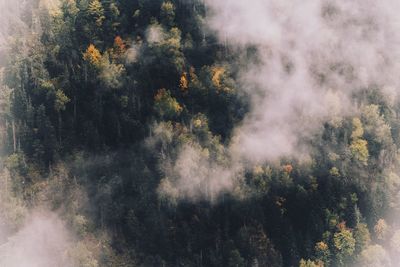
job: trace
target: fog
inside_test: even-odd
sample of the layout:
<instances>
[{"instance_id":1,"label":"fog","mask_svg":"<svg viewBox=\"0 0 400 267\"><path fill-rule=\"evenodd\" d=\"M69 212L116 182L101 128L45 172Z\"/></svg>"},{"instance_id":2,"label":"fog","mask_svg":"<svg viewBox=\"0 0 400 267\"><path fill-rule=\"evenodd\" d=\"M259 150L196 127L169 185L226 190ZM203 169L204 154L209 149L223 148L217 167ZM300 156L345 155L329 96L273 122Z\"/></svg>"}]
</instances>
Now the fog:
<instances>
[{"instance_id":1,"label":"fog","mask_svg":"<svg viewBox=\"0 0 400 267\"><path fill-rule=\"evenodd\" d=\"M252 107L242 126L236 128L236 134L240 144L240 157L258 161L272 160L285 156L294 156L304 149L302 141L317 133L323 123L335 116L344 116L358 111L350 97L355 91L371 87L379 87L386 94L397 93L399 65L400 21L395 11L400 5L399 1L310 1L252 1L251 4L243 1L206 1L211 13L207 23L218 35L220 39L235 47L254 45L258 48L258 62L241 73L241 88L252 96Z\"/></svg>"},{"instance_id":2,"label":"fog","mask_svg":"<svg viewBox=\"0 0 400 267\"><path fill-rule=\"evenodd\" d=\"M35 211L28 216L22 228L16 233L8 237L7 242L0 244L0 266L9 267L20 267L24 266L35 267L43 267L70 266L67 251L71 244L70 240L71 236L64 224L56 214L44 211Z\"/></svg>"},{"instance_id":3,"label":"fog","mask_svg":"<svg viewBox=\"0 0 400 267\"><path fill-rule=\"evenodd\" d=\"M186 157L187 149L182 149L182 154L170 167L175 174L174 178L169 177L170 187L179 192L182 198L197 201L200 195L207 199L205 186L200 186L205 179L212 181L222 181L225 186L213 188L213 198L228 189L233 193L238 175L236 171L257 164L280 161L283 157L306 160L312 149L308 143L322 132L324 123L340 125L343 119L359 113L360 105L353 100L353 95L366 88L376 88L392 102L397 101L400 65L400 19L397 13L400 6L400 2L394 0L382 1L362 1L358 0L346 1L321 1L257 0L249 2L236 0L206 0L206 5L208 9L205 27L216 34L220 42L230 49L246 52L246 47L256 47L257 53L256 60L245 57L245 68L240 69L238 84L239 90L250 96L250 110L241 124L236 127L230 144L226 148L232 160L230 166L221 166L209 160L202 166L191 167L192 157ZM197 168L206 169L208 173L194 171ZM220 175L220 169L230 170ZM189 169L177 170L178 165ZM170 170L164 172L169 175Z\"/></svg>"},{"instance_id":4,"label":"fog","mask_svg":"<svg viewBox=\"0 0 400 267\"><path fill-rule=\"evenodd\" d=\"M51 212L46 208L29 208L24 205L22 200L14 196L11 187L12 181L8 171L1 165L0 186L0 266L9 267L20 267L24 266L35 267L43 267L72 266L68 258L67 252L70 247L73 235L67 229L66 225L55 212ZM22 20L21 10L32 3L29 1L22 1L0 0L0 72L5 63L4 59L7 49L7 43L10 38L21 35L26 33L27 28ZM41 6L45 5L50 8L55 8L56 1L41 1ZM5 90L2 86L0 89Z\"/></svg>"},{"instance_id":5,"label":"fog","mask_svg":"<svg viewBox=\"0 0 400 267\"><path fill-rule=\"evenodd\" d=\"M231 140L221 148L228 161L222 163L211 156L199 143L193 142L180 147L177 155L161 158L160 168L164 176L158 188L160 196L181 200L196 201L206 200L213 203L226 192L238 197L243 197L243 176L244 170L258 164L277 162L283 158L307 159L312 148L309 141L322 132L325 123L340 124L344 118L358 114L363 105L352 100L354 95L367 88L376 88L391 101L396 102L398 95L400 64L400 2L396 0L377 1L367 0L317 0L313 1L273 0L205 0L208 11L204 28L215 33L220 43L245 55L247 46L256 47L256 60L244 57L246 67L239 71L237 86L240 91L250 97L250 110L241 123L234 128ZM9 177L5 173L1 183L3 187L0 206L0 266L67 266L71 264L68 259L68 250L74 246L73 235L58 214L45 208L26 207L20 199L15 198L7 187ZM0 0L0 66L1 68L8 37L25 34L26 28L20 16L21 9L31 2L25 1ZM384 246L376 245L369 247L365 254L377 255L375 265L385 265L390 253L396 253L400 243L400 233L391 228L392 237L388 238ZM148 27L145 38L151 46L164 41L168 34L159 24ZM140 45L134 43L127 53L126 63L135 63L140 56ZM155 137L172 142L172 133L158 125L154 130ZM41 6L56 9L58 1L40 1ZM388 246L394 251L385 251Z\"/></svg>"}]
</instances>

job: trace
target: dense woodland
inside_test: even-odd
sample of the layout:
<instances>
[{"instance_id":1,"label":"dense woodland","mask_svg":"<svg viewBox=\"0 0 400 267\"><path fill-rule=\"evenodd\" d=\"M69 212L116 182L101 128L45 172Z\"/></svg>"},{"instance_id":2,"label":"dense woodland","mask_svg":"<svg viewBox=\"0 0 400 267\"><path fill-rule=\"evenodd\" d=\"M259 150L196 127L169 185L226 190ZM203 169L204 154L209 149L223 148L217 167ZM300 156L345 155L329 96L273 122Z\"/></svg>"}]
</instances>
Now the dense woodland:
<instances>
[{"instance_id":1,"label":"dense woodland","mask_svg":"<svg viewBox=\"0 0 400 267\"><path fill-rule=\"evenodd\" d=\"M41 206L57 212L76 236L74 249L67 252L74 266L244 266L397 266L396 258L400 251L400 233L396 215L399 211L399 156L400 132L399 103L384 96L378 88L364 88L353 95L353 104L359 106L360 112L324 123L323 131L307 141L312 149L308 160L286 157L276 161L247 167L243 172L240 193L226 192L213 197L194 200L163 194L159 190L165 175L160 165L166 158L176 158L182 145L195 143L208 152L206 156L223 164L230 161L225 149L231 140L234 127L242 122L249 110L249 99L237 81L238 69L246 66L246 61L257 56L258 51L253 47L243 47L241 51L219 41L214 32L203 25L208 12L202 0L62 0L59 9L51 9L37 0L25 5L18 24L12 25L6 48L2 51L0 121L1 162L0 213L7 229L16 233L28 210Z\"/></svg>"}]
</instances>

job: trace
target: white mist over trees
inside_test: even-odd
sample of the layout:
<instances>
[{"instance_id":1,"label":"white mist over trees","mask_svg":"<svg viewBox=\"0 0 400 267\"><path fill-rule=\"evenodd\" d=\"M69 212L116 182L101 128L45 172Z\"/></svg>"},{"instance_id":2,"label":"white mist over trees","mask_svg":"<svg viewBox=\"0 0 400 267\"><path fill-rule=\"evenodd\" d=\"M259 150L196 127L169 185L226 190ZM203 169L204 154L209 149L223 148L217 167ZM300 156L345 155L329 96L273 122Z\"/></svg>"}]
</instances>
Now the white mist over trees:
<instances>
[{"instance_id":1,"label":"white mist over trees","mask_svg":"<svg viewBox=\"0 0 400 267\"><path fill-rule=\"evenodd\" d=\"M209 180L216 181L220 177L218 168L241 169L245 165L278 160L283 157L294 157L304 160L308 158L310 151L309 142L313 137L321 134L324 123L341 124L345 116L358 115L363 107L353 96L365 88L376 87L389 101L397 101L399 84L398 75L400 68L400 21L395 11L400 5L395 1L381 3L358 1L347 3L340 1L316 1L309 3L286 1L261 0L250 3L233 0L231 1L205 1L209 10L205 23L211 30L216 32L221 44L227 45L226 49L237 50L241 53L247 53L246 47L257 47L257 55L254 59L243 56L245 62L239 62L238 88L251 97L250 111L240 125L235 128L231 143L227 148L234 163L228 166L214 166L214 172L207 162L204 167L217 175L208 174ZM173 186L188 192L198 190L207 190L198 186L204 179L199 171L199 176L178 174L178 180ZM192 157L179 157L180 165L185 166L190 170ZM234 182L236 174L232 171L225 173L223 180ZM227 187L221 187L221 192L226 191ZM181 180L186 180L185 186L181 184ZM182 158L187 159L186 163L182 163ZM183 153L187 153L187 149L183 149ZM230 185L230 190L236 187Z\"/></svg>"},{"instance_id":2,"label":"white mist over trees","mask_svg":"<svg viewBox=\"0 0 400 267\"><path fill-rule=\"evenodd\" d=\"M78 242L77 235L67 227L65 220L61 219L58 211L52 211L47 200L37 200L33 207L27 205L25 198L15 187L25 182L12 170L14 164L21 164L21 159L15 154L4 161L5 154L0 156L4 158L0 165L1 170L0 175L0 266L15 267L27 266L32 267L77 266L97 266L97 262L89 252L83 251L87 248ZM16 148L15 123L10 116L9 98L15 93L13 89L8 87L5 83L7 69L11 68L9 59L15 45L20 45L18 53L19 59L32 56L29 51L31 48L29 42L38 42L38 37L42 34L39 19L42 11L55 11L59 9L60 2L56 0L32 1L20 1L0 0L0 62L1 118L2 130L0 151L4 154L6 141L10 133L13 137L14 153ZM50 197L55 198L55 192L41 190L44 198ZM7 126L12 123L13 133L7 132ZM33 21L30 29L28 20L30 16ZM53 176L51 182L48 178L47 183L55 183ZM81 251L77 251L75 246L81 246ZM86 265L89 261L93 265ZM26 162L23 158L24 164L26 168ZM23 40L22 44L17 42ZM61 188L52 189L56 191Z\"/></svg>"},{"instance_id":3,"label":"white mist over trees","mask_svg":"<svg viewBox=\"0 0 400 267\"><path fill-rule=\"evenodd\" d=\"M242 1L207 1L211 10L208 18L210 27L217 32L220 41L235 47L253 45L258 48L258 57L250 66L241 71L241 88L252 96L252 110L237 131L243 157L261 161L301 153L302 138L307 138L320 131L322 124L341 116L359 112L352 96L359 90L373 86L378 88L386 95L391 98L397 97L400 49L400 21L396 11L399 7L398 1L377 2L373 1L315 1L307 3L292 1L254 1L250 4Z\"/></svg>"},{"instance_id":4,"label":"white mist over trees","mask_svg":"<svg viewBox=\"0 0 400 267\"><path fill-rule=\"evenodd\" d=\"M400 21L397 15L400 4L393 0L384 1L336 0L307 2L283 0L255 0L250 2L235 0L36 0L16 1L0 0L0 266L46 266L87 267L123 266L160 267L187 266L192 267L321 266L396 266L400 249L400 155L400 103L399 99Z\"/></svg>"}]
</instances>

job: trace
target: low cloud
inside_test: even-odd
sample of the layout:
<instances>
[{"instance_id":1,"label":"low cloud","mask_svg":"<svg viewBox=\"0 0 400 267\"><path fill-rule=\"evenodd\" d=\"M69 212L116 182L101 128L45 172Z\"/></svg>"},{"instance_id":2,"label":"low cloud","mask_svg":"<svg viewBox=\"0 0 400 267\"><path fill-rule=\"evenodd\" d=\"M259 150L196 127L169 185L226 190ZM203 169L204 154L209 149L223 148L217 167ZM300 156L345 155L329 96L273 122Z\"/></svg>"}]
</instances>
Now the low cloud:
<instances>
[{"instance_id":1,"label":"low cloud","mask_svg":"<svg viewBox=\"0 0 400 267\"><path fill-rule=\"evenodd\" d=\"M397 101L400 69L400 19L397 13L400 7L400 2L393 0L381 2L369 0L342 1L338 0L326 1L321 0L309 2L284 0L255 0L250 3L237 0L206 0L207 12L206 24L218 37L221 43L245 53L247 46L256 47L257 51L256 61L247 57L246 67L240 70L238 82L239 89L249 95L251 100L250 111L241 124L235 128L232 140L226 148L240 170L248 165L276 161L283 157L306 158L310 151L309 141L321 133L325 122L339 123L343 117L357 114L358 108L352 97L363 89L372 88L379 88L384 96L392 101ZM205 165L201 163L185 165L191 170L182 169L177 171L179 179L169 185L189 199L195 200L199 198L198 194L207 195L209 185L198 181L217 181L221 179L221 184L230 185L229 179L237 176L236 170L228 170L229 176L219 174L225 168L215 163ZM176 170L180 165L179 160L186 157L189 149L183 149L178 159L172 165ZM215 186L212 190L214 196L233 187Z\"/></svg>"},{"instance_id":2,"label":"low cloud","mask_svg":"<svg viewBox=\"0 0 400 267\"><path fill-rule=\"evenodd\" d=\"M164 161L163 170L166 176L161 182L159 189L160 194L177 199L187 199L196 201L203 200L208 200L212 202L216 201L221 193L228 192L240 191L241 177L239 174L240 170L231 165L225 165L219 164L210 159L208 150L202 148L198 145L184 145L179 153L178 157L174 162Z\"/></svg>"},{"instance_id":3,"label":"low cloud","mask_svg":"<svg viewBox=\"0 0 400 267\"><path fill-rule=\"evenodd\" d=\"M240 79L241 89L247 92L252 99L252 108L242 125L235 130L240 143L242 156L251 160L255 159L261 161L272 160L285 156L295 156L304 149L303 139L310 137L321 129L323 123L335 116L344 116L357 111L351 100L352 93L372 86L384 89L383 94L396 94L396 90L390 89L399 87L397 76L400 69L400 52L398 44L400 43L400 21L395 11L400 5L397 1L376 2L372 1L317 1L307 3L296 1L259 0L246 3L242 1L229 0L227 1L206 1L211 13L208 19L209 25L217 34L221 40L234 47L245 47L251 45L257 47L258 53L257 62L250 62L250 67L242 71Z\"/></svg>"},{"instance_id":4,"label":"low cloud","mask_svg":"<svg viewBox=\"0 0 400 267\"><path fill-rule=\"evenodd\" d=\"M146 32L146 39L149 44L159 43L163 41L165 38L165 33L163 29L160 25L156 24L149 26Z\"/></svg>"},{"instance_id":5,"label":"low cloud","mask_svg":"<svg viewBox=\"0 0 400 267\"><path fill-rule=\"evenodd\" d=\"M35 211L27 217L23 227L16 233L7 237L7 242L0 244L0 266L15 267L28 266L35 267L71 266L67 256L67 252L71 244L70 234L62 221L58 218L56 214L44 211ZM3 236L6 234L3 231Z\"/></svg>"}]
</instances>

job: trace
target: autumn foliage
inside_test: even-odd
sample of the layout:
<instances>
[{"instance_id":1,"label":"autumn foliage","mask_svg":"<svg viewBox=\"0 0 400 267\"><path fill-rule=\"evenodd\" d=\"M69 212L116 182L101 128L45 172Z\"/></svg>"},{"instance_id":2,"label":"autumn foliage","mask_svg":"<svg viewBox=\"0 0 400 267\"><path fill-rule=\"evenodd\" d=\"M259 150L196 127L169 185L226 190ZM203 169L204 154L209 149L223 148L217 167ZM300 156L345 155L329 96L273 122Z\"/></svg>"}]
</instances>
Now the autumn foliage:
<instances>
[{"instance_id":1,"label":"autumn foliage","mask_svg":"<svg viewBox=\"0 0 400 267\"><path fill-rule=\"evenodd\" d=\"M114 42L114 48L118 54L122 54L123 53L126 51L126 45L124 40L119 36L119 35L115 37Z\"/></svg>"},{"instance_id":2,"label":"autumn foliage","mask_svg":"<svg viewBox=\"0 0 400 267\"><path fill-rule=\"evenodd\" d=\"M160 116L163 117L174 117L178 115L182 112L183 108L171 94L170 91L169 91L164 88L163 88L159 90L158 90L154 98L155 102L155 109Z\"/></svg>"},{"instance_id":3,"label":"autumn foliage","mask_svg":"<svg viewBox=\"0 0 400 267\"><path fill-rule=\"evenodd\" d=\"M183 72L180 79L180 83L179 86L182 92L186 92L188 89L188 82L187 73L185 72Z\"/></svg>"},{"instance_id":4,"label":"autumn foliage","mask_svg":"<svg viewBox=\"0 0 400 267\"><path fill-rule=\"evenodd\" d=\"M99 50L92 44L90 44L87 49L83 55L83 59L91 64L96 66L99 65L101 60L102 56Z\"/></svg>"},{"instance_id":5,"label":"autumn foliage","mask_svg":"<svg viewBox=\"0 0 400 267\"><path fill-rule=\"evenodd\" d=\"M225 69L222 67L214 67L212 70L212 81L214 85L218 88L221 86L221 76L225 73Z\"/></svg>"}]
</instances>

